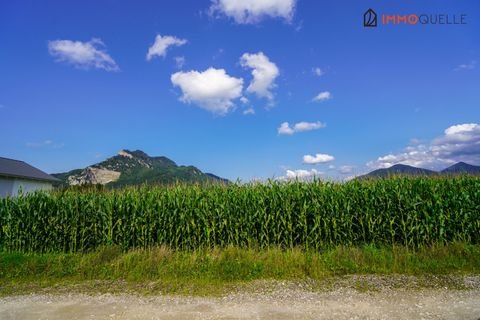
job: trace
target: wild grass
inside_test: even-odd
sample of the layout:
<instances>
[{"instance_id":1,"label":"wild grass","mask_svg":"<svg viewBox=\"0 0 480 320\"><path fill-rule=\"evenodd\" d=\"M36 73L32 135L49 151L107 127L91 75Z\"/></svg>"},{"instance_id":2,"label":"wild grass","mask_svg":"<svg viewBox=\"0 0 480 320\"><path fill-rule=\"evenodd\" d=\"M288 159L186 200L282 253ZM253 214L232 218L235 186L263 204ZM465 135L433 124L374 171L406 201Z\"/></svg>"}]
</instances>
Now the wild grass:
<instances>
[{"instance_id":1,"label":"wild grass","mask_svg":"<svg viewBox=\"0 0 480 320\"><path fill-rule=\"evenodd\" d=\"M101 247L90 253L50 253L44 254L0 253L0 294L15 294L36 291L46 287L52 288L65 286L71 290L82 286L88 291L124 292L133 289L134 292L204 294L210 295L222 292L230 288L257 280L315 281L320 282L340 276L365 274L372 275L409 275L417 277L427 276L458 275L478 274L480 267L480 246L461 243L453 243L446 245L435 245L413 250L408 248L395 246L385 247L368 245L356 247L341 246L320 251L306 251L302 248L287 249L277 248L261 249L230 247L188 251L184 250L177 251L166 247L155 247L148 249L134 249L124 252L121 247Z\"/></svg>"}]
</instances>

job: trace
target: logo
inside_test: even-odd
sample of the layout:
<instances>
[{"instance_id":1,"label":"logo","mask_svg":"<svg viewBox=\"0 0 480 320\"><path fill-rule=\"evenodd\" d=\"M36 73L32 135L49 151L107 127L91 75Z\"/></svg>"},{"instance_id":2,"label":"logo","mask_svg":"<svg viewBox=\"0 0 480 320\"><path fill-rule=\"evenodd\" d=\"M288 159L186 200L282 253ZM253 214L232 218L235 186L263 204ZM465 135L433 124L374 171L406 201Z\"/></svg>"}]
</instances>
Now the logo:
<instances>
[{"instance_id":1,"label":"logo","mask_svg":"<svg viewBox=\"0 0 480 320\"><path fill-rule=\"evenodd\" d=\"M467 24L467 14L451 13L414 13L402 14L390 13L386 14L382 13L379 17L373 9L369 8L363 15L363 23L364 27L377 27L378 24L385 25L463 25ZM380 21L377 20L381 17Z\"/></svg>"},{"instance_id":2,"label":"logo","mask_svg":"<svg viewBox=\"0 0 480 320\"><path fill-rule=\"evenodd\" d=\"M369 8L364 14L364 27L377 27L377 15L373 9Z\"/></svg>"}]
</instances>

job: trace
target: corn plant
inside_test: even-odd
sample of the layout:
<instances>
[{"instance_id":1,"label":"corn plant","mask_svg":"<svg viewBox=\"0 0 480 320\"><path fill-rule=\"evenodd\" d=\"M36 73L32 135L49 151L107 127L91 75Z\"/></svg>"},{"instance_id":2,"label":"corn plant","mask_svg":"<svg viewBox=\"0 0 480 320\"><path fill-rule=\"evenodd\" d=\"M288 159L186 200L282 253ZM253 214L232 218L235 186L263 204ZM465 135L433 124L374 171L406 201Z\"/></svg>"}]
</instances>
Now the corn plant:
<instances>
[{"instance_id":1,"label":"corn plant","mask_svg":"<svg viewBox=\"0 0 480 320\"><path fill-rule=\"evenodd\" d=\"M186 185L129 187L121 190L70 189L46 193L40 192L19 197L0 199L0 249L23 252L84 252L106 245L118 245L125 249L164 245L176 249L191 249L232 246L259 248L277 247L290 248L299 247L318 250L329 246L371 244L416 247L437 243L460 241L476 244L480 242L480 177L464 177L450 178L398 178L340 183L319 181L307 182L298 181L219 185Z\"/></svg>"}]
</instances>

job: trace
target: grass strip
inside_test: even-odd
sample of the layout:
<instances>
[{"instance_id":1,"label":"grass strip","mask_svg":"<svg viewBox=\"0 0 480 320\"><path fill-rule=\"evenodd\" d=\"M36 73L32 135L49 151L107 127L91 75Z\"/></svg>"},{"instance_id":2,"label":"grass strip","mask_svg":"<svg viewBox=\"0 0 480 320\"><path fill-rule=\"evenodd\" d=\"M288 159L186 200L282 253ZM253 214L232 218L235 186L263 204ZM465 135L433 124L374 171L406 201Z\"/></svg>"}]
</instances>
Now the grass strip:
<instances>
[{"instance_id":1,"label":"grass strip","mask_svg":"<svg viewBox=\"0 0 480 320\"><path fill-rule=\"evenodd\" d=\"M247 249L236 247L187 251L188 250L173 250L166 247L157 247L146 250L132 250L124 252L117 246L101 247L90 253L62 253L32 254L0 252L0 295L33 292L43 288L68 287L81 287L93 292L112 292L130 289L137 292L194 294L207 295L224 292L242 284L257 280L322 281L338 276L357 275L410 275L414 276L471 275L478 274L480 269L480 246L457 242L445 245L433 245L414 250L397 246L340 246L320 251L307 251L295 248L286 250L277 248L263 249Z\"/></svg>"}]
</instances>

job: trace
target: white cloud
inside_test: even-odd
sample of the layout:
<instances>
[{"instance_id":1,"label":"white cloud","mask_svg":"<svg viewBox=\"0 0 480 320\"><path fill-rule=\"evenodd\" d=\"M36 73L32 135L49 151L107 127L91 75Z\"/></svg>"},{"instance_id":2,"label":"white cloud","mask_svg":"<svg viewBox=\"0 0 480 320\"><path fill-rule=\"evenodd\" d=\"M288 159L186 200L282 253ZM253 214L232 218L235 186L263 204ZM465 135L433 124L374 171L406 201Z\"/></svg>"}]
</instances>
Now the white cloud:
<instances>
[{"instance_id":1,"label":"white cloud","mask_svg":"<svg viewBox=\"0 0 480 320\"><path fill-rule=\"evenodd\" d=\"M455 71L470 70L475 69L476 65L477 65L477 61L473 60L468 63L464 64L462 64L458 65L454 70Z\"/></svg>"},{"instance_id":2,"label":"white cloud","mask_svg":"<svg viewBox=\"0 0 480 320\"><path fill-rule=\"evenodd\" d=\"M339 167L338 166L337 170L339 173L344 174L351 174L353 172L354 166L348 165L344 165Z\"/></svg>"},{"instance_id":3,"label":"white cloud","mask_svg":"<svg viewBox=\"0 0 480 320\"><path fill-rule=\"evenodd\" d=\"M332 94L328 91L324 91L322 92L321 92L316 96L313 99L313 101L318 102L322 102L328 100L332 98Z\"/></svg>"},{"instance_id":4,"label":"white cloud","mask_svg":"<svg viewBox=\"0 0 480 320\"><path fill-rule=\"evenodd\" d=\"M324 75L324 71L319 68L320 67L314 67L316 68L312 68L312 72L317 76L321 76Z\"/></svg>"},{"instance_id":5,"label":"white cloud","mask_svg":"<svg viewBox=\"0 0 480 320\"><path fill-rule=\"evenodd\" d=\"M107 71L119 71L120 69L116 63L106 51L104 43L100 39L94 38L87 42L64 40L57 40L49 41L48 44L49 53L58 61L62 62L66 62L73 65L78 68L88 69L91 68L103 69Z\"/></svg>"},{"instance_id":6,"label":"white cloud","mask_svg":"<svg viewBox=\"0 0 480 320\"><path fill-rule=\"evenodd\" d=\"M463 135L467 134L469 135L470 133L480 129L478 124L474 123L470 123L468 124L454 125L446 129L445 129L444 133L446 137L452 137L456 135Z\"/></svg>"},{"instance_id":7,"label":"white cloud","mask_svg":"<svg viewBox=\"0 0 480 320\"><path fill-rule=\"evenodd\" d=\"M243 104L246 109L243 111L243 115L253 115L255 114L255 110L251 105L249 99L244 96L243 96L239 99L242 104Z\"/></svg>"},{"instance_id":8,"label":"white cloud","mask_svg":"<svg viewBox=\"0 0 480 320\"><path fill-rule=\"evenodd\" d=\"M313 178L325 174L315 169L307 170L299 169L297 170L286 170L286 174L283 176L279 177L279 180L292 180L296 179L305 180Z\"/></svg>"},{"instance_id":9,"label":"white cloud","mask_svg":"<svg viewBox=\"0 0 480 320\"><path fill-rule=\"evenodd\" d=\"M185 57L183 56L178 56L174 58L176 65L177 68L180 69L185 65Z\"/></svg>"},{"instance_id":10,"label":"white cloud","mask_svg":"<svg viewBox=\"0 0 480 320\"><path fill-rule=\"evenodd\" d=\"M155 39L153 44L148 50L146 58L148 60L150 60L156 56L165 57L167 52L167 49L171 46L181 46L187 43L187 39L181 39L174 36L162 36L158 34Z\"/></svg>"},{"instance_id":11,"label":"white cloud","mask_svg":"<svg viewBox=\"0 0 480 320\"><path fill-rule=\"evenodd\" d=\"M319 121L315 122L300 122L295 124L294 127L294 131L297 132L307 131L316 130L322 128L323 128L327 125L324 124Z\"/></svg>"},{"instance_id":12,"label":"white cloud","mask_svg":"<svg viewBox=\"0 0 480 320\"><path fill-rule=\"evenodd\" d=\"M344 177L343 181L347 182L352 180L361 175L362 175L367 173L362 173L364 174L357 174L351 175Z\"/></svg>"},{"instance_id":13,"label":"white cloud","mask_svg":"<svg viewBox=\"0 0 480 320\"><path fill-rule=\"evenodd\" d=\"M280 134L286 134L291 135L297 132L309 131L314 130L320 129L326 127L326 124L322 123L319 121L315 122L301 122L297 123L292 127L291 128L288 122L283 122L277 130L279 135Z\"/></svg>"},{"instance_id":14,"label":"white cloud","mask_svg":"<svg viewBox=\"0 0 480 320\"><path fill-rule=\"evenodd\" d=\"M339 173L343 175L347 174L351 174L354 170L355 168L356 167L352 165L348 165L336 166L332 164L328 165L328 167L329 170L334 170Z\"/></svg>"},{"instance_id":15,"label":"white cloud","mask_svg":"<svg viewBox=\"0 0 480 320\"><path fill-rule=\"evenodd\" d=\"M279 70L275 63L271 62L268 57L261 52L254 54L245 53L240 57L240 62L243 67L252 69L252 73L253 79L247 88L247 92L255 94L260 97L267 98L273 104L273 95L272 90L276 87L275 80L279 74Z\"/></svg>"},{"instance_id":16,"label":"white cloud","mask_svg":"<svg viewBox=\"0 0 480 320\"><path fill-rule=\"evenodd\" d=\"M236 23L243 24L253 24L259 22L266 17L277 18L282 18L291 23L295 10L296 0L212 0L212 4L210 8L210 13L213 15L224 15L234 19Z\"/></svg>"},{"instance_id":17,"label":"white cloud","mask_svg":"<svg viewBox=\"0 0 480 320\"><path fill-rule=\"evenodd\" d=\"M292 135L294 132L295 131L291 128L290 127L288 122L283 122L279 128L277 130L279 135L280 134L285 134Z\"/></svg>"},{"instance_id":18,"label":"white cloud","mask_svg":"<svg viewBox=\"0 0 480 320\"><path fill-rule=\"evenodd\" d=\"M335 159L333 156L326 154L319 154L319 153L314 156L310 155L304 155L303 158L303 162L306 164L316 164L329 162L334 160Z\"/></svg>"},{"instance_id":19,"label":"white cloud","mask_svg":"<svg viewBox=\"0 0 480 320\"><path fill-rule=\"evenodd\" d=\"M222 69L210 68L202 72L196 71L182 72L178 72L171 75L171 81L174 86L178 86L182 90L183 94L180 100L186 103L193 103L206 110L215 114L223 115L229 112L234 106L233 100L240 97L243 89L243 79L230 76Z\"/></svg>"},{"instance_id":20,"label":"white cloud","mask_svg":"<svg viewBox=\"0 0 480 320\"><path fill-rule=\"evenodd\" d=\"M251 107L243 111L243 114L246 115L253 115L255 114L255 110Z\"/></svg>"},{"instance_id":21,"label":"white cloud","mask_svg":"<svg viewBox=\"0 0 480 320\"><path fill-rule=\"evenodd\" d=\"M444 134L434 139L429 143L419 143L415 141L399 153L393 153L377 158L377 160L368 162L367 166L374 169L379 168L387 168L393 165L400 163L413 166L434 169L440 169L446 165L450 165L456 162L463 161L472 164L480 164L480 124L476 123L468 123L451 126L444 130Z\"/></svg>"}]
</instances>

